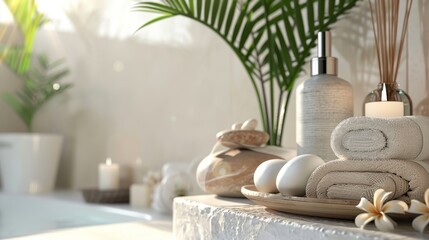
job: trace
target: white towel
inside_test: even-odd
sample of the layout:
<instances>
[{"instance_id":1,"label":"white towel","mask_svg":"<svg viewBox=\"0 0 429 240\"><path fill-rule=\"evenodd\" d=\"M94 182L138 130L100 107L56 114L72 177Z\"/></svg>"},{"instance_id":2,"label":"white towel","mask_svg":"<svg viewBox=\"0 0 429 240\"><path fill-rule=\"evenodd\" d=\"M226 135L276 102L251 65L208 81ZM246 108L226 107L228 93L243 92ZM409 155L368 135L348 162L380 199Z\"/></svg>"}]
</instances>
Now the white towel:
<instances>
[{"instance_id":1,"label":"white towel","mask_svg":"<svg viewBox=\"0 0 429 240\"><path fill-rule=\"evenodd\" d=\"M331 161L317 168L312 174L307 183L306 192L307 197L314 198L349 199L359 200L362 196L372 201L375 191L380 188L393 193L389 199L400 199L409 203L411 199L424 200L424 191L429 188L429 174L425 168L428 162L424 161L412 161L387 159L374 161L370 160L337 160Z\"/></svg>"},{"instance_id":2,"label":"white towel","mask_svg":"<svg viewBox=\"0 0 429 240\"><path fill-rule=\"evenodd\" d=\"M429 117L421 116L411 116L386 119L363 117L352 117L341 122L334 130L331 137L331 146L336 155L341 159L347 159L351 160L358 159L370 160L381 159L425 160L429 158Z\"/></svg>"}]
</instances>

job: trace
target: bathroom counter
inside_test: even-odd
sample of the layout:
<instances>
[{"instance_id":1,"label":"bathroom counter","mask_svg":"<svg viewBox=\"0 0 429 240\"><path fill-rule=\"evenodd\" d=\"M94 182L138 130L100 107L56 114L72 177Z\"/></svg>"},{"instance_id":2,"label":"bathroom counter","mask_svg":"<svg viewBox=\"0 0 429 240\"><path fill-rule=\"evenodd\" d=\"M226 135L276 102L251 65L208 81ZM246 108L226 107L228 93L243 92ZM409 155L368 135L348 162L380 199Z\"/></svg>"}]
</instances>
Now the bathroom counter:
<instances>
[{"instance_id":1,"label":"bathroom counter","mask_svg":"<svg viewBox=\"0 0 429 240\"><path fill-rule=\"evenodd\" d=\"M47 194L33 195L0 193L0 239L7 238L31 240L44 239L89 239L93 240L102 239L172 239L172 219L171 215L161 214L149 208L145 208L139 209L130 207L128 204L89 204L84 201L80 192L76 191L60 191Z\"/></svg>"},{"instance_id":2,"label":"bathroom counter","mask_svg":"<svg viewBox=\"0 0 429 240\"><path fill-rule=\"evenodd\" d=\"M174 203L173 226L174 237L179 240L184 239L261 239L265 240L274 239L382 239L429 239L429 233L421 234L412 229L411 222L400 222L398 227L394 231L389 233L378 231L372 223L367 226L365 230L358 229L352 220L342 220L325 218L309 217L279 212L267 209L263 206L255 205L250 201L246 199L232 198L223 198L212 195L204 195L200 196L192 196L176 198Z\"/></svg>"}]
</instances>

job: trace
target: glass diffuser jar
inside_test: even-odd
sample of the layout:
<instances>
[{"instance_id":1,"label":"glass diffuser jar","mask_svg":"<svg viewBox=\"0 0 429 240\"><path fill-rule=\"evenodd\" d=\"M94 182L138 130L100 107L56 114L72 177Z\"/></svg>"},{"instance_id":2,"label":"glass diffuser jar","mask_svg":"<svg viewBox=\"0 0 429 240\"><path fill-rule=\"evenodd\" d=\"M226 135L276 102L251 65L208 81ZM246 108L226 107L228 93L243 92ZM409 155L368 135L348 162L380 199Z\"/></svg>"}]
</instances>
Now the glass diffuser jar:
<instances>
[{"instance_id":1,"label":"glass diffuser jar","mask_svg":"<svg viewBox=\"0 0 429 240\"><path fill-rule=\"evenodd\" d=\"M399 88L397 81L398 74L407 33L408 23L412 5L412 1L388 0L369 0L375 43L375 48L377 56L380 78L380 82L377 89L368 94L364 101L364 115L370 117L378 117L385 118L412 115L412 102L408 94Z\"/></svg>"},{"instance_id":2,"label":"glass diffuser jar","mask_svg":"<svg viewBox=\"0 0 429 240\"><path fill-rule=\"evenodd\" d=\"M380 102L378 108L379 114L383 115L384 114L389 115L389 111L391 112L389 108L396 108L400 106L398 105L394 106L394 102L400 102L402 103L401 107L403 108L402 116L408 116L413 114L412 100L406 92L399 88L399 85L395 82L391 83L387 83L379 82L377 89L372 91L365 97L363 107L363 112L366 117L371 110L367 108L370 107L366 103ZM383 107L383 102L385 103ZM387 105L390 104L390 106Z\"/></svg>"}]
</instances>

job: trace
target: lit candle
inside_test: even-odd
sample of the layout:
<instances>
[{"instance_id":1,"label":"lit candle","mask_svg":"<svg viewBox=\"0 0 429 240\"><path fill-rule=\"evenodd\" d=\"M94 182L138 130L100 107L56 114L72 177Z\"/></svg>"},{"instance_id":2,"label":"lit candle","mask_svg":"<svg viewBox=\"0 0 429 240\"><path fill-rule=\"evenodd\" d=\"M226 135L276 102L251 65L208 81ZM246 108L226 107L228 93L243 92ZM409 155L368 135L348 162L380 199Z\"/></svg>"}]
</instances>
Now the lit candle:
<instances>
[{"instance_id":1,"label":"lit candle","mask_svg":"<svg viewBox=\"0 0 429 240\"><path fill-rule=\"evenodd\" d=\"M404 106L403 102L393 101L383 101L379 102L370 102L365 104L365 116L370 117L380 118L384 118L399 117L404 116Z\"/></svg>"},{"instance_id":2,"label":"lit candle","mask_svg":"<svg viewBox=\"0 0 429 240\"><path fill-rule=\"evenodd\" d=\"M119 166L118 164L114 164L110 158L106 158L106 163L99 164L98 172L99 174L99 189L102 190L114 190L119 188Z\"/></svg>"}]
</instances>

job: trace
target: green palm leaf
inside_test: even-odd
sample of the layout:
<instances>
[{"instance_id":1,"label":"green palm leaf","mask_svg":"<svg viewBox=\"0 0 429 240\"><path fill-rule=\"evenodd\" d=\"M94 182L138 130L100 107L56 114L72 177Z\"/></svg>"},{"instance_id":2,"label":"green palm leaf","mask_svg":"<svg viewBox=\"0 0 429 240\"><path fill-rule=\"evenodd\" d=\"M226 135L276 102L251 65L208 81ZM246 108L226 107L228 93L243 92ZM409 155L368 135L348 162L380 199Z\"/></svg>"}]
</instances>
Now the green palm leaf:
<instances>
[{"instance_id":1,"label":"green palm leaf","mask_svg":"<svg viewBox=\"0 0 429 240\"><path fill-rule=\"evenodd\" d=\"M23 121L30 132L32 129L32 121L38 109L39 109L48 101L52 98L60 94L71 87L71 84L63 84L58 88L53 88L54 84L59 84L60 79L66 76L70 71L61 65L65 62L61 59L54 62L49 62L48 58L44 55L38 57L37 64L32 64L32 66L24 75L24 81L23 86L20 90L13 94L11 93L5 93L2 97L5 102L14 110Z\"/></svg>"},{"instance_id":2,"label":"green palm leaf","mask_svg":"<svg viewBox=\"0 0 429 240\"><path fill-rule=\"evenodd\" d=\"M1 52L0 50L0 59L7 64L7 66L19 74L24 73L29 67L35 37L37 29L47 21L44 15L38 12L35 0L22 0L18 1L14 0L5 0L6 5L11 13L23 37L24 41L23 46L3 47ZM6 37L4 35L0 37L2 39Z\"/></svg>"},{"instance_id":3,"label":"green palm leaf","mask_svg":"<svg viewBox=\"0 0 429 240\"><path fill-rule=\"evenodd\" d=\"M161 15L142 25L139 29L143 28L151 24L173 16L183 16L201 23L214 31L230 46L241 62L254 86L260 110L264 130L268 132L271 136L269 144L276 145L281 145L285 116L290 97L295 81L303 70L303 66L310 55L311 49L315 47L317 32L326 30L344 14L356 5L359 0L311 0L307 1L291 0L166 0L162 3L143 1L136 4L135 10L145 12L155 12ZM276 90L280 91L280 97L275 101Z\"/></svg>"},{"instance_id":4,"label":"green palm leaf","mask_svg":"<svg viewBox=\"0 0 429 240\"><path fill-rule=\"evenodd\" d=\"M72 86L68 84L59 85L58 81L69 73L68 69L61 67L64 61L60 60L50 62L46 56L42 55L38 57L35 64L30 63L33 53L33 45L36 32L40 26L46 22L44 15L38 12L35 0L5 0L6 5L12 14L17 27L21 33L23 38L23 43L11 46L5 44L0 46L0 59L6 66L20 77L22 81L22 86L19 91L12 93L6 93L1 96L5 102L13 109L26 125L28 130L32 131L32 122L35 114L47 101L63 92ZM168 8L155 5L152 10L157 13L162 13L168 10ZM3 31L0 35L0 39L4 40L7 36L7 31ZM148 7L152 6L149 3Z\"/></svg>"}]
</instances>

